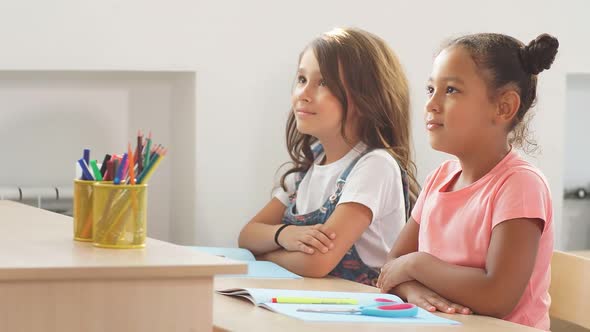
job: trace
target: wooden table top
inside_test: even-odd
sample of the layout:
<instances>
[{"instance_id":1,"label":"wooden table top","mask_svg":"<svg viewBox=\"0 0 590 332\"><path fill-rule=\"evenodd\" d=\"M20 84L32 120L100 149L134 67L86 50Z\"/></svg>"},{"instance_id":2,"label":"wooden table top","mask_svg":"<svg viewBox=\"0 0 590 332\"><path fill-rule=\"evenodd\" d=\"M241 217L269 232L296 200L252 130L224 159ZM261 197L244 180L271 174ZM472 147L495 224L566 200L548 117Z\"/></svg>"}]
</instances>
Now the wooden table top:
<instances>
[{"instance_id":1,"label":"wooden table top","mask_svg":"<svg viewBox=\"0 0 590 332\"><path fill-rule=\"evenodd\" d=\"M247 272L246 264L199 252L190 248L148 238L144 249L108 249L95 247L89 242L73 241L73 231L72 218L12 201L0 201L0 252L0 280L72 279L121 278L142 278L161 277L170 278L204 276L211 276L215 274L238 274Z\"/></svg>"},{"instance_id":2,"label":"wooden table top","mask_svg":"<svg viewBox=\"0 0 590 332\"><path fill-rule=\"evenodd\" d=\"M332 331L347 332L370 331L381 332L385 329L397 329L403 327L403 331L514 331L539 331L530 327L525 326L494 318L475 315L453 315L436 313L440 316L461 322L461 326L439 325L407 325L375 323L348 323L308 322L296 319L254 306L251 302L233 297L214 294L213 319L215 331L254 331L258 332L275 331L286 332L319 331L323 332ZM214 290L233 288L274 288L312 290L364 292L379 292L376 288L337 278L328 278L316 279L312 278L296 279L263 279L229 278L215 277Z\"/></svg>"}]
</instances>

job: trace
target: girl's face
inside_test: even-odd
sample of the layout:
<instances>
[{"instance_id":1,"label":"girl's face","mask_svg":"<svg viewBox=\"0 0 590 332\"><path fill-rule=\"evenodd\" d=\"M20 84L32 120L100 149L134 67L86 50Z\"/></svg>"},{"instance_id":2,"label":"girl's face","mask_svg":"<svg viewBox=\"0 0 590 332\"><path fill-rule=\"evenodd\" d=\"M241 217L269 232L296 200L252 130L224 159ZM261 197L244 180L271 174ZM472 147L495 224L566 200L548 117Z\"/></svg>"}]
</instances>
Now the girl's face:
<instances>
[{"instance_id":1,"label":"girl's face","mask_svg":"<svg viewBox=\"0 0 590 332\"><path fill-rule=\"evenodd\" d=\"M425 119L431 145L434 149L458 156L486 146L499 137L504 129L496 123L497 106L489 98L487 85L468 51L461 47L452 47L444 50L436 57L427 88L429 98L425 107Z\"/></svg>"},{"instance_id":2,"label":"girl's face","mask_svg":"<svg viewBox=\"0 0 590 332\"><path fill-rule=\"evenodd\" d=\"M301 133L311 135L321 140L328 139L340 135L343 110L341 103L332 93L327 86L320 72L319 64L312 49L307 49L303 54L301 58L297 74L296 83L292 93L292 107L296 120L297 128Z\"/></svg>"}]
</instances>

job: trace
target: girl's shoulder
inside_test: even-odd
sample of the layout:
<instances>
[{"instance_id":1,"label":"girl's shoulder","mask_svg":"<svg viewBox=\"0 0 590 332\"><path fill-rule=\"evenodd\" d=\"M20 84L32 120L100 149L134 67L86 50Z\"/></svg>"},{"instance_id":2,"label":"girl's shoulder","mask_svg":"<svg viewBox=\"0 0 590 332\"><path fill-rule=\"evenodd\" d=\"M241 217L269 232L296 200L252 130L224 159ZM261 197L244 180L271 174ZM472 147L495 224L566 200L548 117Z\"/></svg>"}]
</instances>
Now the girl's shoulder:
<instances>
[{"instance_id":1,"label":"girl's shoulder","mask_svg":"<svg viewBox=\"0 0 590 332\"><path fill-rule=\"evenodd\" d=\"M507 182L512 182L516 180L521 181L526 181L529 183L536 183L534 182L542 183L545 187L549 188L548 181L542 171L537 167L523 158L517 152L511 152L513 156L500 171L499 169L496 177L498 182L501 184L505 184Z\"/></svg>"},{"instance_id":2,"label":"girl's shoulder","mask_svg":"<svg viewBox=\"0 0 590 332\"><path fill-rule=\"evenodd\" d=\"M441 186L448 181L461 169L458 160L447 160L442 162L439 166L428 174L422 184L422 194L427 195L433 188L437 188Z\"/></svg>"},{"instance_id":3,"label":"girl's shoulder","mask_svg":"<svg viewBox=\"0 0 590 332\"><path fill-rule=\"evenodd\" d=\"M379 160L397 165L398 164L396 159L388 150L380 148L376 149L373 149L369 151L368 151L364 154L363 158L368 159L374 159Z\"/></svg>"},{"instance_id":4,"label":"girl's shoulder","mask_svg":"<svg viewBox=\"0 0 590 332\"><path fill-rule=\"evenodd\" d=\"M380 169L384 167L390 168L396 170L400 170L399 164L394 156L385 149L374 149L369 151L368 151L359 159L358 164L360 165L364 164L381 165Z\"/></svg>"},{"instance_id":5,"label":"girl's shoulder","mask_svg":"<svg viewBox=\"0 0 590 332\"><path fill-rule=\"evenodd\" d=\"M458 160L451 159L443 162L427 176L426 182L433 181L437 179L446 178L450 175L455 173L461 170L460 164Z\"/></svg>"},{"instance_id":6,"label":"girl's shoulder","mask_svg":"<svg viewBox=\"0 0 590 332\"><path fill-rule=\"evenodd\" d=\"M348 179L356 179L353 181L374 181L377 179L382 182L395 182L402 177L401 169L395 158L385 149L374 149L369 151L361 151L357 157L357 160L352 167L349 174Z\"/></svg>"}]
</instances>

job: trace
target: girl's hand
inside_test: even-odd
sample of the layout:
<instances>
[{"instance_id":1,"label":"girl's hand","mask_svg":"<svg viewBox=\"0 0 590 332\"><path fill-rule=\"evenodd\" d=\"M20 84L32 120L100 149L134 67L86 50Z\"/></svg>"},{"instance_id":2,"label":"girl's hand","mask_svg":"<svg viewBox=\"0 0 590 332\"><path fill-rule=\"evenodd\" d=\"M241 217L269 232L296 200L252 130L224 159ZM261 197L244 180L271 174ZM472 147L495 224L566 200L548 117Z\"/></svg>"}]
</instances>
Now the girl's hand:
<instances>
[{"instance_id":1,"label":"girl's hand","mask_svg":"<svg viewBox=\"0 0 590 332\"><path fill-rule=\"evenodd\" d=\"M407 302L412 303L430 312L438 311L449 314L459 313L460 314L472 314L471 310L465 306L454 303L444 298L415 280L414 281L406 282L393 289L393 293L394 293L406 298Z\"/></svg>"},{"instance_id":2,"label":"girl's hand","mask_svg":"<svg viewBox=\"0 0 590 332\"><path fill-rule=\"evenodd\" d=\"M381 268L381 272L378 279L376 286L381 289L382 293L387 293L393 288L397 286L402 283L413 280L407 272L407 266L411 261L415 253L410 253L389 261Z\"/></svg>"},{"instance_id":3,"label":"girl's hand","mask_svg":"<svg viewBox=\"0 0 590 332\"><path fill-rule=\"evenodd\" d=\"M312 254L317 250L324 254L334 247L332 240L336 237L336 234L323 224L317 224L312 226L290 226L285 228L279 235L277 240L282 247L289 251L300 251L308 254Z\"/></svg>"}]
</instances>

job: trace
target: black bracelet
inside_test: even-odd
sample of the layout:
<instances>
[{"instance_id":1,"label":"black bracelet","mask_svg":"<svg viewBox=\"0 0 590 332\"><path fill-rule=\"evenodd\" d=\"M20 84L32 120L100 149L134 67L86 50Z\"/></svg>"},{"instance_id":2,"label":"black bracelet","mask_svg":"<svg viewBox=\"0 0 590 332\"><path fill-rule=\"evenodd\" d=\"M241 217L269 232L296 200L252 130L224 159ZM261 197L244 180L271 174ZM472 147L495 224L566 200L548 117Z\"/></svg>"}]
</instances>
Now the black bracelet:
<instances>
[{"instance_id":1,"label":"black bracelet","mask_svg":"<svg viewBox=\"0 0 590 332\"><path fill-rule=\"evenodd\" d=\"M288 226L290 226L293 224L284 224L280 228L279 227L275 233L274 240L277 245L282 248L284 248L278 241L278 237L282 230Z\"/></svg>"}]
</instances>

